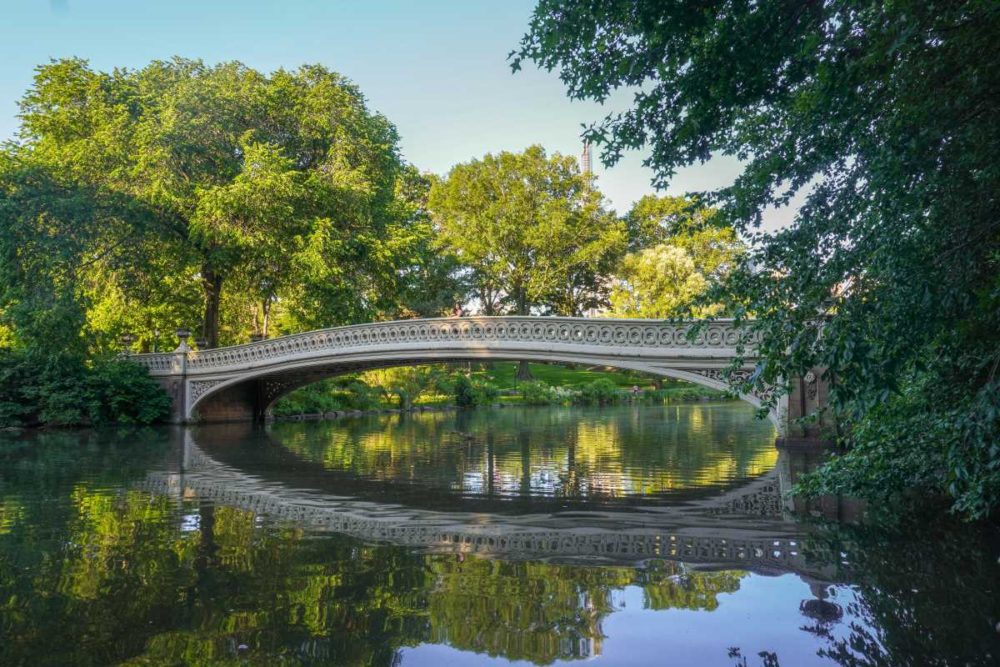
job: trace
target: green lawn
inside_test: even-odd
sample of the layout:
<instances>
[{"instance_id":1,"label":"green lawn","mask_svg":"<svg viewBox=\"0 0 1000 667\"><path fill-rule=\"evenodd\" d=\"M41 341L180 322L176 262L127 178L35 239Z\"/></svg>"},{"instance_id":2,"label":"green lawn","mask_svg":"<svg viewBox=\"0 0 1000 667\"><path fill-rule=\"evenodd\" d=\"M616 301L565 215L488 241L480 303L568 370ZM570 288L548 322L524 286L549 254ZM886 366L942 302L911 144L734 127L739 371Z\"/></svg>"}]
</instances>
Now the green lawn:
<instances>
[{"instance_id":1,"label":"green lawn","mask_svg":"<svg viewBox=\"0 0 1000 667\"><path fill-rule=\"evenodd\" d=\"M606 379L624 391L636 385L645 391L656 390L656 378L633 371L552 364L532 363L529 368L535 380L556 387L579 389L597 380ZM334 390L318 384L300 389L279 401L278 411L292 414L322 412L338 408L330 403L331 392L340 395L340 404L352 394L343 387ZM518 390L518 382L515 378L517 362L494 362L489 364L473 363L471 375L473 379L490 383L500 391L499 401L503 403L519 403L523 400ZM662 391L656 392L665 400L695 400L701 398L724 398L724 393L682 381L662 377ZM453 405L454 396L429 390L420 395L413 403L420 406ZM373 403L370 407L395 408L398 400L392 395L375 392L370 396ZM456 364L450 367L455 374L465 372L465 364Z\"/></svg>"},{"instance_id":2,"label":"green lawn","mask_svg":"<svg viewBox=\"0 0 1000 667\"><path fill-rule=\"evenodd\" d=\"M553 386L558 386L576 388L604 377L622 388L630 388L635 385L645 389L654 387L654 378L644 374L622 370L609 370L601 368L574 367L552 364L533 363L529 366L534 379ZM486 369L473 371L473 376L491 382L500 389L516 389L517 385L515 378L517 362L496 362ZM689 383L663 378L663 387L680 386L689 386Z\"/></svg>"},{"instance_id":3,"label":"green lawn","mask_svg":"<svg viewBox=\"0 0 1000 667\"><path fill-rule=\"evenodd\" d=\"M532 363L530 369L534 379L554 387L565 387L577 389L598 379L608 379L623 390L636 386L644 390L654 390L656 378L633 371L554 364ZM517 391L518 382L515 378L517 367L517 362L494 362L490 364L474 364L471 377L489 382L503 392L499 399L503 403L521 403L521 396L517 394L512 395L507 392ZM723 398L724 393L682 381L662 377L662 387L671 396L678 399L691 399L700 397ZM453 403L453 396L427 392L415 402L419 405L445 405ZM456 370L462 366L455 366Z\"/></svg>"}]
</instances>

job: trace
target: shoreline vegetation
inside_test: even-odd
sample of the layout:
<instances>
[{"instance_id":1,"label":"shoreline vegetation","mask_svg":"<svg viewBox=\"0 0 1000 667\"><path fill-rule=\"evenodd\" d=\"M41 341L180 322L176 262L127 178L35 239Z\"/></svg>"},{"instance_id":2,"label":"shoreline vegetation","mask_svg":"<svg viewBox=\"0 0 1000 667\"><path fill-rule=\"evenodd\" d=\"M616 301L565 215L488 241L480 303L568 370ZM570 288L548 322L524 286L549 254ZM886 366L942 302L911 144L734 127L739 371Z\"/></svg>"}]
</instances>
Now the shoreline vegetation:
<instances>
[{"instance_id":1,"label":"shoreline vegetation","mask_svg":"<svg viewBox=\"0 0 1000 667\"><path fill-rule=\"evenodd\" d=\"M448 412L460 410L524 407L587 407L584 403L531 403L521 400L499 400L495 402L465 407L460 407L453 403L429 403L414 405L406 409L390 407L384 407L362 410L346 409L321 412L274 415L268 418L268 422L286 422L327 421L353 417L410 414L429 412ZM727 401L735 401L739 399L721 393L718 397L706 395L701 396L685 393L675 396L662 397L657 395L646 394L637 399L625 395L613 402L600 405L605 406L618 406L628 404L648 405Z\"/></svg>"},{"instance_id":2,"label":"shoreline vegetation","mask_svg":"<svg viewBox=\"0 0 1000 667\"><path fill-rule=\"evenodd\" d=\"M731 394L672 379L655 379L640 373L542 364L529 364L532 380L517 380L518 362L501 362L458 366L403 367L335 377L292 392L275 403L271 412L275 420L309 420L361 414L420 411L429 409L485 407L515 405L609 405L631 402L648 404L734 398Z\"/></svg>"},{"instance_id":3,"label":"shoreline vegetation","mask_svg":"<svg viewBox=\"0 0 1000 667\"><path fill-rule=\"evenodd\" d=\"M276 420L310 420L350 415L516 405L612 405L630 402L650 404L735 398L732 394L677 380L650 377L636 372L543 364L529 364L532 380L518 380L518 362L496 362L487 364L441 365L391 368L333 377L292 392L275 403L270 415ZM148 425L165 421L169 414L169 398L143 367L121 357L90 361L69 357L40 357L3 351L0 355L0 430Z\"/></svg>"},{"instance_id":4,"label":"shoreline vegetation","mask_svg":"<svg viewBox=\"0 0 1000 667\"><path fill-rule=\"evenodd\" d=\"M105 356L94 359L72 354L46 355L0 348L0 430L16 430L24 428L118 426L144 425L165 421L170 413L170 399L161 386L150 376L146 368L125 358Z\"/></svg>"}]
</instances>

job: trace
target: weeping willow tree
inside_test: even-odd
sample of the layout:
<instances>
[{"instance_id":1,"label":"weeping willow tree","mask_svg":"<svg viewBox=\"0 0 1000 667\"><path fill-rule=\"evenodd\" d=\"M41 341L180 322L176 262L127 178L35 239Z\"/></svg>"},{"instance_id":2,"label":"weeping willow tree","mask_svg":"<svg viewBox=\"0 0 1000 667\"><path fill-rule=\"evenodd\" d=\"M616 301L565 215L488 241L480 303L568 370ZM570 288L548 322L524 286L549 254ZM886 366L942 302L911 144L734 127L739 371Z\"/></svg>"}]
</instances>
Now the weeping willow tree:
<instances>
[{"instance_id":1,"label":"weeping willow tree","mask_svg":"<svg viewBox=\"0 0 1000 667\"><path fill-rule=\"evenodd\" d=\"M651 318L701 318L725 312L722 304L708 302L705 296L710 289L724 281L734 269L746 251L746 247L732 227L725 224L716 210L702 205L693 198L647 195L636 202L624 219L628 231L630 252L622 258L610 296L610 313L617 316Z\"/></svg>"}]
</instances>

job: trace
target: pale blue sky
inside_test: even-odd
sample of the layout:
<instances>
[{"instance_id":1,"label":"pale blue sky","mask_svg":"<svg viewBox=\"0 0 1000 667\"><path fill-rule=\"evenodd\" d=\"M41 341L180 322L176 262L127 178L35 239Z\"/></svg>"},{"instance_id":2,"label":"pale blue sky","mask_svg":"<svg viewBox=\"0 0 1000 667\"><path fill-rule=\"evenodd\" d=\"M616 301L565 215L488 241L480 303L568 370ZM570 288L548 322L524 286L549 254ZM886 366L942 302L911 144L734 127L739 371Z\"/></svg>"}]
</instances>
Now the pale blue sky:
<instances>
[{"instance_id":1,"label":"pale blue sky","mask_svg":"<svg viewBox=\"0 0 1000 667\"><path fill-rule=\"evenodd\" d=\"M4 0L0 39L0 140L12 137L17 129L16 102L30 84L34 67L55 57L78 56L89 60L94 68L141 67L151 60L178 55L210 61L239 60L263 72L317 61L349 77L359 85L373 107L397 125L405 158L423 170L444 174L454 164L500 150L518 150L537 142L550 151L580 154L580 124L601 118L609 110L592 103L571 102L556 75L529 68L512 75L506 59L526 28L535 0ZM594 164L601 188L621 213L651 189L649 171L641 166L641 154L632 154L612 169ZM721 159L686 169L675 178L667 192L674 194L726 185L737 173L736 162Z\"/></svg>"}]
</instances>

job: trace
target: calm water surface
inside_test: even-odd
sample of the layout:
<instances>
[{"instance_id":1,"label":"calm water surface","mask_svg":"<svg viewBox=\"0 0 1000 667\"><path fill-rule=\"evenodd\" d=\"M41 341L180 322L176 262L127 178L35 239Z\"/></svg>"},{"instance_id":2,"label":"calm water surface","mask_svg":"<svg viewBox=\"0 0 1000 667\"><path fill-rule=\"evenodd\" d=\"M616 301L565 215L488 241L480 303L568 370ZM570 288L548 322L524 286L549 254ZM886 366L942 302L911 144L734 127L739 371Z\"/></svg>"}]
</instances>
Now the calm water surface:
<instances>
[{"instance_id":1,"label":"calm water surface","mask_svg":"<svg viewBox=\"0 0 1000 667\"><path fill-rule=\"evenodd\" d=\"M355 418L333 422L282 423L261 431L243 426L0 435L0 665L273 665L277 664L416 665L556 664L777 666L822 665L1000 665L1000 542L994 529L927 522L894 532L821 517L855 518L857 507L831 498L794 517L780 495L800 472L814 464L818 454L774 449L774 431L740 403L602 409L520 408Z\"/></svg>"}]
</instances>

